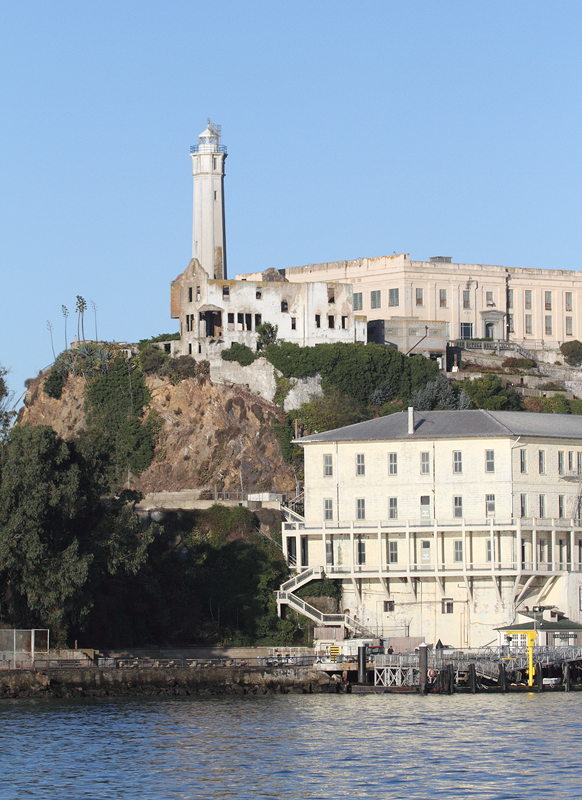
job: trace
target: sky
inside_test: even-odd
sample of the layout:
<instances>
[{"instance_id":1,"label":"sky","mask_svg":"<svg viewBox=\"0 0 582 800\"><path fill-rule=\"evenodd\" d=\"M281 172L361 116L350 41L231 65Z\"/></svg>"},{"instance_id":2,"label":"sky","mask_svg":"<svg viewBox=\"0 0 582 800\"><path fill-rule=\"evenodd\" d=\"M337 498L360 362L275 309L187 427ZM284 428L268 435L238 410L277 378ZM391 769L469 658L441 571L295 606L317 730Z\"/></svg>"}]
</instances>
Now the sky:
<instances>
[{"instance_id":1,"label":"sky","mask_svg":"<svg viewBox=\"0 0 582 800\"><path fill-rule=\"evenodd\" d=\"M129 342L179 329L170 316L170 282L186 268L191 256L192 179L189 150L209 118L222 126L222 140L228 149L225 184L228 274L406 252L416 261L444 254L458 262L579 270L581 246L582 4L568 0L437 0L282 1L112 0L81 4L76 0L2 0L0 14L0 364L10 370L8 381L18 399L25 381L53 362L49 322L56 354L66 346L62 305L68 307L68 340L77 333L76 295L86 298L85 336L95 338L95 303L98 338Z\"/></svg>"}]
</instances>

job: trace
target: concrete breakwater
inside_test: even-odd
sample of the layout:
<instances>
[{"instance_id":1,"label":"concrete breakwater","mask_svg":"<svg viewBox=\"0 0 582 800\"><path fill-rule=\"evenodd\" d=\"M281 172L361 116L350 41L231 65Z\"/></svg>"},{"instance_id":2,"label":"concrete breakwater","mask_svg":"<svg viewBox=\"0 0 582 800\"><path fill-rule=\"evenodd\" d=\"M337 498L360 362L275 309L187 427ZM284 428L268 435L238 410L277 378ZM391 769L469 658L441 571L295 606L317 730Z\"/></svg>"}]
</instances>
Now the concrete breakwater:
<instances>
[{"instance_id":1,"label":"concrete breakwater","mask_svg":"<svg viewBox=\"0 0 582 800\"><path fill-rule=\"evenodd\" d=\"M169 696L214 695L335 693L349 691L349 684L343 676L314 671L306 667L289 667L266 669L241 669L237 668L189 669L64 669L45 671L6 670L0 673L0 699L36 697L75 697L138 696Z\"/></svg>"}]
</instances>

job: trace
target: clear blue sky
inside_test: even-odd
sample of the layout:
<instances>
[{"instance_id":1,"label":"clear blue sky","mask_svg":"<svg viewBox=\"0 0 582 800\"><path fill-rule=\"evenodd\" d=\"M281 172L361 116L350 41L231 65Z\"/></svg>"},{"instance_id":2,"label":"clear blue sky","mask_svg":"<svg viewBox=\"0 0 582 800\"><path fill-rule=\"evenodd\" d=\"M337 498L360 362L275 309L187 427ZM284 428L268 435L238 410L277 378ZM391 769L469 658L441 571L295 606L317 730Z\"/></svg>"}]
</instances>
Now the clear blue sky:
<instances>
[{"instance_id":1,"label":"clear blue sky","mask_svg":"<svg viewBox=\"0 0 582 800\"><path fill-rule=\"evenodd\" d=\"M228 274L408 251L414 260L448 254L456 261L548 268L580 269L582 3L569 1L453 0L234 2L100 0L92 3L75 0L4 0L0 9L0 362L11 369L10 384L19 395L24 381L53 360L46 320L52 321L57 352L65 345L61 304L70 308L69 333L75 332L75 295L97 302L99 338L132 341L178 328L169 316L169 283L187 266L191 253L191 177L189 149L209 117L221 125L228 151L226 189ZM85 332L93 336L94 327L88 316Z\"/></svg>"}]
</instances>

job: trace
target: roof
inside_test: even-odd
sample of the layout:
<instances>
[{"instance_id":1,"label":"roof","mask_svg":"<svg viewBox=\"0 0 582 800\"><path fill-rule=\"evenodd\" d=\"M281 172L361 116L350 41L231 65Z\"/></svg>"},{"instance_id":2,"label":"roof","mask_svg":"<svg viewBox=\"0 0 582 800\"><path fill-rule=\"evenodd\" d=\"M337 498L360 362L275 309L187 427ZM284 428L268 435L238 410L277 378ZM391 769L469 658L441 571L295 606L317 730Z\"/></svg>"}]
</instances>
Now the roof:
<instances>
[{"instance_id":1,"label":"roof","mask_svg":"<svg viewBox=\"0 0 582 800\"><path fill-rule=\"evenodd\" d=\"M297 444L315 442L403 440L516 436L549 438L582 439L582 415L552 414L506 411L490 411L480 409L459 411L414 411L414 434L408 434L408 413L405 411L298 439Z\"/></svg>"},{"instance_id":2,"label":"roof","mask_svg":"<svg viewBox=\"0 0 582 800\"><path fill-rule=\"evenodd\" d=\"M568 619L564 619L553 621L543 620L532 620L529 622L516 624L512 624L495 628L497 630L511 632L523 632L535 630L542 631L582 631L582 624L580 624Z\"/></svg>"}]
</instances>

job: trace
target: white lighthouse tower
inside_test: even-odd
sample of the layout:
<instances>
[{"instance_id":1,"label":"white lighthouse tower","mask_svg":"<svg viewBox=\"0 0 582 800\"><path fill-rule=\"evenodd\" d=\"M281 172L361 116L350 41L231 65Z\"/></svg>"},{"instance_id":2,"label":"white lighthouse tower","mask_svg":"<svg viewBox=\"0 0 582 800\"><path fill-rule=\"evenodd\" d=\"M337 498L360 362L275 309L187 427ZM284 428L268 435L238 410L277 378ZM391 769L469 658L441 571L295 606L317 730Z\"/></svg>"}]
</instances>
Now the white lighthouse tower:
<instances>
[{"instance_id":1,"label":"white lighthouse tower","mask_svg":"<svg viewBox=\"0 0 582 800\"><path fill-rule=\"evenodd\" d=\"M221 126L212 124L208 117L207 128L198 136L199 143L190 147L193 171L193 256L212 279L223 279L227 277L226 258L224 191L225 162L227 155L227 147L221 144Z\"/></svg>"}]
</instances>

